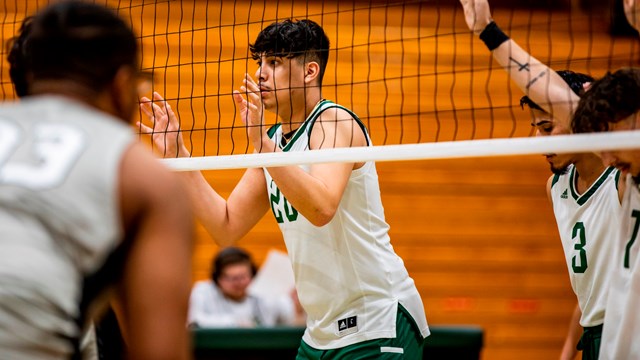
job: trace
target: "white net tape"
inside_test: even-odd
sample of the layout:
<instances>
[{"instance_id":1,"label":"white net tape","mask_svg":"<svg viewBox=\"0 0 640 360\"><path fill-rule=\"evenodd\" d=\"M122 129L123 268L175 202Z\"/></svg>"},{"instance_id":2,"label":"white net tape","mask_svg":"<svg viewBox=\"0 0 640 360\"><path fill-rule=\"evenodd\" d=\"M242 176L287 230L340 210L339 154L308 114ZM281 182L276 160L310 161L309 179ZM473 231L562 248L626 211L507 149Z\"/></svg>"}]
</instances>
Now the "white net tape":
<instances>
[{"instance_id":1,"label":"white net tape","mask_svg":"<svg viewBox=\"0 0 640 360\"><path fill-rule=\"evenodd\" d=\"M163 159L167 166L177 171L239 169L245 168L270 167L334 162L397 161L500 156L531 155L553 153L578 153L633 149L640 148L640 130L603 133L581 134L524 138L509 138L395 145L315 150L300 152L285 152L254 154Z\"/></svg>"}]
</instances>

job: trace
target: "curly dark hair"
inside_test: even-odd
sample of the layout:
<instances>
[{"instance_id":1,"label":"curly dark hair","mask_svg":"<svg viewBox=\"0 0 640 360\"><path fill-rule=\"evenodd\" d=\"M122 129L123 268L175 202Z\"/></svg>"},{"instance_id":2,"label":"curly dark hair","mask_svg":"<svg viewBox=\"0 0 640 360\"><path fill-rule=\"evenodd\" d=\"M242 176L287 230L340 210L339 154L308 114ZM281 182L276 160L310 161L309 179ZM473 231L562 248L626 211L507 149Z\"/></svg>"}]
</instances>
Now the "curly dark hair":
<instances>
[{"instance_id":1,"label":"curly dark hair","mask_svg":"<svg viewBox=\"0 0 640 360\"><path fill-rule=\"evenodd\" d=\"M305 62L316 61L320 66L319 80L321 84L329 56L329 40L321 26L312 20L306 19L293 21L289 18L280 22L274 22L263 29L257 36L255 43L249 45L253 60L258 60L263 53L272 56L301 59Z\"/></svg>"},{"instance_id":2,"label":"curly dark hair","mask_svg":"<svg viewBox=\"0 0 640 360\"><path fill-rule=\"evenodd\" d=\"M616 123L632 115L640 110L640 69L628 68L623 68L613 73L609 72L603 77L594 82L581 99L573 116L572 123L572 129L574 133L583 133L608 131L610 123Z\"/></svg>"},{"instance_id":3,"label":"curly dark hair","mask_svg":"<svg viewBox=\"0 0 640 360\"><path fill-rule=\"evenodd\" d=\"M29 95L29 85L31 81L66 79L74 80L84 85L89 89L101 90L111 82L119 68L125 65L138 67L138 43L130 27L112 11L102 6L80 2L69 1L55 4L48 7L41 12L24 20L16 37L12 38L8 45L9 72L18 96Z\"/></svg>"},{"instance_id":4,"label":"curly dark hair","mask_svg":"<svg viewBox=\"0 0 640 360\"><path fill-rule=\"evenodd\" d=\"M575 94L581 97L585 92L584 88L584 84L589 83L594 81L594 78L589 75L581 73L577 73L570 70L560 70L555 72L568 84ZM525 104L531 109L546 111L534 102L527 96L523 96L520 100L520 106L524 109Z\"/></svg>"},{"instance_id":5,"label":"curly dark hair","mask_svg":"<svg viewBox=\"0 0 640 360\"><path fill-rule=\"evenodd\" d=\"M11 39L7 44L7 59L10 66L9 71L10 78L14 86L16 95L19 97L27 96L28 92L28 75L27 66L24 51L26 39L27 39L31 32L32 17L26 17L19 30L19 35Z\"/></svg>"}]
</instances>

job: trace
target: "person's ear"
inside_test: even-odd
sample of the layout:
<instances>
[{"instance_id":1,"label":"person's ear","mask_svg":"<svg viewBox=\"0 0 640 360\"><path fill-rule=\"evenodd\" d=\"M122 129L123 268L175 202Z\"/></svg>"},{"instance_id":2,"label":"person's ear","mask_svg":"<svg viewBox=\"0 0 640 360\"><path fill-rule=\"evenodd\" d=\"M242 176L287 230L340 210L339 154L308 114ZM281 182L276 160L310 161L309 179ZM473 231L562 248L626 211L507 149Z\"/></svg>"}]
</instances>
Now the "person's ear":
<instances>
[{"instance_id":1,"label":"person's ear","mask_svg":"<svg viewBox=\"0 0 640 360\"><path fill-rule=\"evenodd\" d=\"M305 76L304 80L306 84L312 83L314 81L318 78L320 71L320 67L318 63L314 61L312 61L305 64Z\"/></svg>"}]
</instances>

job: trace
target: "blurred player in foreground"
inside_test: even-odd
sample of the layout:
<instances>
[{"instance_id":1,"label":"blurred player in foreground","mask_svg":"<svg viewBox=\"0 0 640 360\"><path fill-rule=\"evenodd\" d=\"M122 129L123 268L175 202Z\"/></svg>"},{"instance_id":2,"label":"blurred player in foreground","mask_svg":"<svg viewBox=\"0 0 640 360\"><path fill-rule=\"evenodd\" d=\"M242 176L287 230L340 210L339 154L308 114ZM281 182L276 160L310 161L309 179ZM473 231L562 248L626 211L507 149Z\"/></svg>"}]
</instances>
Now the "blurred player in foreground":
<instances>
[{"instance_id":1,"label":"blurred player in foreground","mask_svg":"<svg viewBox=\"0 0 640 360\"><path fill-rule=\"evenodd\" d=\"M62 359L79 358L79 337L86 320L108 300L112 288L121 298L124 333L128 343L128 359L187 359L190 354L188 333L185 328L191 269L192 215L179 180L159 163L136 139L129 125L136 111L140 76L137 41L130 28L113 12L101 6L77 2L63 2L45 8L33 17L25 20L9 49L10 76L22 101L0 107L0 354L5 359Z\"/></svg>"}]
</instances>

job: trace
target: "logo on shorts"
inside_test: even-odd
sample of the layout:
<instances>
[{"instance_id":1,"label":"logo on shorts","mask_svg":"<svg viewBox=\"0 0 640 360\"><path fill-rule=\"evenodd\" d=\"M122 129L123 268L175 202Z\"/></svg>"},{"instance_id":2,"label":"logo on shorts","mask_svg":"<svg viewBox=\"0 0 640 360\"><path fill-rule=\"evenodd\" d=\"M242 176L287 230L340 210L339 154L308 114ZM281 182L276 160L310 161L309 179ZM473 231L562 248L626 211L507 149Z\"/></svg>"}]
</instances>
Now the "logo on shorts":
<instances>
[{"instance_id":1,"label":"logo on shorts","mask_svg":"<svg viewBox=\"0 0 640 360\"><path fill-rule=\"evenodd\" d=\"M337 321L338 331L338 336L342 336L354 333L358 331L357 320L357 316L354 316L342 319L341 319Z\"/></svg>"}]
</instances>

